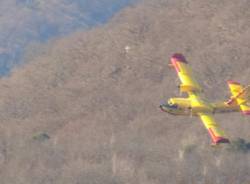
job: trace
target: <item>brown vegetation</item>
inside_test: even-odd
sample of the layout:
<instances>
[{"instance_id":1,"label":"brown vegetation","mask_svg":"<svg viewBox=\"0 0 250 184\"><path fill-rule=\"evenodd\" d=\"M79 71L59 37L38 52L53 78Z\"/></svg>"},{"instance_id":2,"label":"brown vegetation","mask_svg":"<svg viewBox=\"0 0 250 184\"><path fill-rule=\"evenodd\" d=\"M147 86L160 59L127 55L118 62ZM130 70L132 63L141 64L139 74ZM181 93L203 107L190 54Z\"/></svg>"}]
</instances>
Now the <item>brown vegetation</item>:
<instances>
[{"instance_id":1,"label":"brown vegetation","mask_svg":"<svg viewBox=\"0 0 250 184\"><path fill-rule=\"evenodd\" d=\"M149 0L124 10L106 25L89 31L76 33L66 38L54 41L42 47L36 55L28 54L27 64L14 70L9 78L1 78L0 103L1 132L0 147L0 181L4 184L29 184L33 183L50 184L81 184L120 183L163 184L170 183L185 184L189 183L214 184L228 183L237 184L246 184L250 182L250 157L249 150L250 130L249 118L236 114L217 115L216 119L234 142L234 146L214 148L209 146L209 138L200 120L195 118L177 117L162 113L158 108L160 100L177 95L176 74L167 66L170 55L174 52L181 52L185 54L205 90L205 95L210 100L224 100L229 95L225 80L234 79L245 84L250 83L249 42L250 20L249 1L223 0L218 1L210 0L177 0L173 1L157 0L153 2Z\"/></svg>"}]
</instances>

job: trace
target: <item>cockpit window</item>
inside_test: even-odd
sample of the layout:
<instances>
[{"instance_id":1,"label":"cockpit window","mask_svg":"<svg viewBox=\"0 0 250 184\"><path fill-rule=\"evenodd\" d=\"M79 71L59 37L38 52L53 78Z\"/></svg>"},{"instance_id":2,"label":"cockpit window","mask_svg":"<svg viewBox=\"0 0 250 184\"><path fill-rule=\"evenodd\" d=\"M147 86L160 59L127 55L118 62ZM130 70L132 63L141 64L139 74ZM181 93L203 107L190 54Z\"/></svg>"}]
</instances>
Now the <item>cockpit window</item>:
<instances>
[{"instance_id":1,"label":"cockpit window","mask_svg":"<svg viewBox=\"0 0 250 184\"><path fill-rule=\"evenodd\" d=\"M169 103L162 105L167 107L169 108L176 109L178 108L178 105L173 103L170 101L167 102Z\"/></svg>"},{"instance_id":2,"label":"cockpit window","mask_svg":"<svg viewBox=\"0 0 250 184\"><path fill-rule=\"evenodd\" d=\"M168 106L171 108L176 109L179 107L175 104L172 104Z\"/></svg>"},{"instance_id":3,"label":"cockpit window","mask_svg":"<svg viewBox=\"0 0 250 184\"><path fill-rule=\"evenodd\" d=\"M164 107L171 109L178 109L178 105L172 102L172 100L168 100L168 102L166 103L163 102L161 103L161 107L165 108Z\"/></svg>"}]
</instances>

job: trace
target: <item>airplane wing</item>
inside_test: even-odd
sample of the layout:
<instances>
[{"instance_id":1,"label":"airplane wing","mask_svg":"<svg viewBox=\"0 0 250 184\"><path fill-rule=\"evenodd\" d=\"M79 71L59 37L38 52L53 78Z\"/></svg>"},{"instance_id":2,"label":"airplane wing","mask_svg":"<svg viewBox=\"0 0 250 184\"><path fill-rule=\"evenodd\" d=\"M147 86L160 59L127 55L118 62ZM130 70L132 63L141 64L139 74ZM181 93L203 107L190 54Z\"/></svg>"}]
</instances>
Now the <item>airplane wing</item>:
<instances>
[{"instance_id":1,"label":"airplane wing","mask_svg":"<svg viewBox=\"0 0 250 184\"><path fill-rule=\"evenodd\" d=\"M205 127L208 131L214 145L216 145L220 143L229 143L229 140L225 137L225 133L221 130L215 121L212 115L213 114L207 113L200 113L198 114L202 121Z\"/></svg>"},{"instance_id":2,"label":"airplane wing","mask_svg":"<svg viewBox=\"0 0 250 184\"><path fill-rule=\"evenodd\" d=\"M200 86L196 80L194 79L191 68L185 58L182 54L176 53L177 54L173 54L171 58L171 67L172 65L175 69L181 81L180 90L182 92L201 92L202 90Z\"/></svg>"}]
</instances>

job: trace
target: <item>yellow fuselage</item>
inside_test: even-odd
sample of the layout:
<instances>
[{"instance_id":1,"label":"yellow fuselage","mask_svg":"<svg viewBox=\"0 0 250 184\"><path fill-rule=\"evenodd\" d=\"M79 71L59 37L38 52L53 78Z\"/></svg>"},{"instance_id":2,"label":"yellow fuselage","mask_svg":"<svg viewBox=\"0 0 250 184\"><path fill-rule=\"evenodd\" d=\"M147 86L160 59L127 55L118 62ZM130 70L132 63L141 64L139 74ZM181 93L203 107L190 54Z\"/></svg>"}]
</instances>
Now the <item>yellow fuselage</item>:
<instances>
[{"instance_id":1,"label":"yellow fuselage","mask_svg":"<svg viewBox=\"0 0 250 184\"><path fill-rule=\"evenodd\" d=\"M238 112L240 111L239 106L235 105L230 105L230 106L223 102L217 103L209 103L197 98L198 97L192 98L192 94L189 98L170 98L167 103L163 104L160 105L160 108L164 111L174 115L198 115L198 113L217 113L234 112Z\"/></svg>"}]
</instances>

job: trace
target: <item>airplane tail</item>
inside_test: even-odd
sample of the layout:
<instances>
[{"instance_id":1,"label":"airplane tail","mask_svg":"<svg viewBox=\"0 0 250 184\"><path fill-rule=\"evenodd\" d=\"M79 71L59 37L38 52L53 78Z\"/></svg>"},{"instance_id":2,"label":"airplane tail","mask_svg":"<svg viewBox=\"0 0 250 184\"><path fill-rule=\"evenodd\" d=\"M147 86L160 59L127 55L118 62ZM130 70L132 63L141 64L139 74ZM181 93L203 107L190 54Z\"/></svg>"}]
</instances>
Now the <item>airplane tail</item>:
<instances>
[{"instance_id":1,"label":"airplane tail","mask_svg":"<svg viewBox=\"0 0 250 184\"><path fill-rule=\"evenodd\" d=\"M240 108L243 114L246 115L250 115L250 85L246 86L244 86L237 82L231 80L227 82L230 90L232 94L231 98L226 102L229 106L230 105L234 103L235 103L240 106Z\"/></svg>"}]
</instances>

